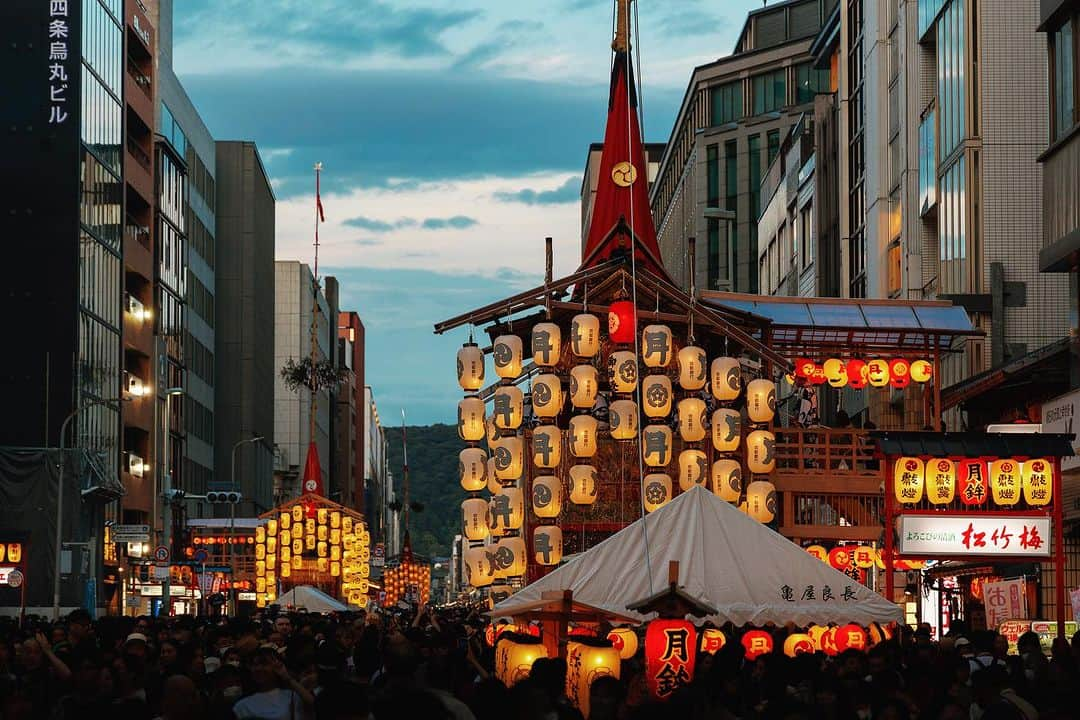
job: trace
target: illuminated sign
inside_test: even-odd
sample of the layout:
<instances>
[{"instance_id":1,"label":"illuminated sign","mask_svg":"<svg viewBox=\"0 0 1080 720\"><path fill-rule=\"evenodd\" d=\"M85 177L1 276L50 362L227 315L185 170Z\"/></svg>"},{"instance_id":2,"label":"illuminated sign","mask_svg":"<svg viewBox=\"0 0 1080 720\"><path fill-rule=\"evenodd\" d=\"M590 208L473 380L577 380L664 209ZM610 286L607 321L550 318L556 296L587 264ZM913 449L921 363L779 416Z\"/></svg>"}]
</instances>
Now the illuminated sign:
<instances>
[{"instance_id":1,"label":"illuminated sign","mask_svg":"<svg viewBox=\"0 0 1080 720\"><path fill-rule=\"evenodd\" d=\"M918 515L907 514L897 518L898 549L901 554L916 556L1005 556L1050 557L1051 522L1048 516L965 515L961 516Z\"/></svg>"}]
</instances>

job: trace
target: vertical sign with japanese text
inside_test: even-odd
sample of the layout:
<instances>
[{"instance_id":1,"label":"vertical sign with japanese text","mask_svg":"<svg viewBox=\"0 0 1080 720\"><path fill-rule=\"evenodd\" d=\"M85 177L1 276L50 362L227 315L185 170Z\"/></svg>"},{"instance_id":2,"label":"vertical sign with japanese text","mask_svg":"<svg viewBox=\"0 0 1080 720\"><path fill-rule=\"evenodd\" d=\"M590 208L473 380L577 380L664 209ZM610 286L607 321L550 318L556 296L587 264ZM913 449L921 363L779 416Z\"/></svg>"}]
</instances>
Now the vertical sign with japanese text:
<instances>
[{"instance_id":1,"label":"vertical sign with japanese text","mask_svg":"<svg viewBox=\"0 0 1080 720\"><path fill-rule=\"evenodd\" d=\"M78 101L77 96L71 93L78 88L71 78L78 72L77 65L80 61L80 50L78 45L72 45L73 35L71 6L80 0L42 0L48 7L47 43L43 51L47 53L47 79L49 96L48 109L48 125L63 125L69 121L71 106Z\"/></svg>"},{"instance_id":2,"label":"vertical sign with japanese text","mask_svg":"<svg viewBox=\"0 0 1080 720\"><path fill-rule=\"evenodd\" d=\"M645 648L647 667L647 683L653 696L661 700L666 700L679 688L689 684L693 680L697 647L697 635L695 627L689 622L684 620L658 619L650 622L646 631Z\"/></svg>"},{"instance_id":3,"label":"vertical sign with japanese text","mask_svg":"<svg viewBox=\"0 0 1080 720\"><path fill-rule=\"evenodd\" d=\"M1026 588L1024 578L988 583L983 587L983 596L988 627L996 627L1008 620L1019 620L1027 618Z\"/></svg>"}]
</instances>

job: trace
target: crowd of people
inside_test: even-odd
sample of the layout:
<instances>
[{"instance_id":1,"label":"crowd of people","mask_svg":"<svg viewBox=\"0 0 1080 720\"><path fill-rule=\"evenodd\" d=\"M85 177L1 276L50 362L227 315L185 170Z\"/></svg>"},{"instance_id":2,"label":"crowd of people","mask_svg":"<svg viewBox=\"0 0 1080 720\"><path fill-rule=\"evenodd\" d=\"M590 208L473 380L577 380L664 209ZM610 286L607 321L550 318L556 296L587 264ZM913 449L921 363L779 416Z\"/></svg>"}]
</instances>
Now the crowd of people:
<instances>
[{"instance_id":1,"label":"crowd of people","mask_svg":"<svg viewBox=\"0 0 1080 720\"><path fill-rule=\"evenodd\" d=\"M109 717L121 720L252 719L269 720L389 720L419 718L459 720L572 720L583 717L564 695L566 662L559 659L538 659L527 678L507 689L492 673L494 650L487 641L487 619L475 609L421 609L414 613L376 611L325 615L269 610L244 619L203 620L194 618L106 617L93 622L85 611L75 611L59 622L0 620L0 718L74 720ZM862 652L851 649L833 658L820 653L789 658L778 652L747 661L735 629L728 628L728 643L713 655L699 655L693 680L662 704L649 698L642 655L623 662L619 678L601 677L590 686L589 720L775 718L781 720L825 718L903 720L907 718L1051 720L1080 717L1080 632L1070 640L1058 639L1047 657L1033 633L1022 636L1013 655L1003 637L991 631L969 631L958 623L938 642L926 628L901 628L896 637ZM777 648L788 630L776 628Z\"/></svg>"}]
</instances>

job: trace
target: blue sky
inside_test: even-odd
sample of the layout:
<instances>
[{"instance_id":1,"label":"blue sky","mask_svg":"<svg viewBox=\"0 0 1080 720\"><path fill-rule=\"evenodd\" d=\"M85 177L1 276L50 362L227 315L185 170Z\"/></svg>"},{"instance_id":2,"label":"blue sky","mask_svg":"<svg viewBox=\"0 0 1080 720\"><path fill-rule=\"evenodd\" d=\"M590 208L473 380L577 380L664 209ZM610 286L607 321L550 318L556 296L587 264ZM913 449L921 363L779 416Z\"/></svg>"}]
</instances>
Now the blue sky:
<instances>
[{"instance_id":1,"label":"blue sky","mask_svg":"<svg viewBox=\"0 0 1080 720\"><path fill-rule=\"evenodd\" d=\"M465 339L465 330L441 338L432 334L433 323L536 284L543 273L543 237L554 237L556 275L572 272L580 256L580 182L588 143L602 140L606 107L612 4L611 0L178 0L175 4L175 67L215 138L256 141L277 194L277 258L311 261L313 163L323 162L323 202L328 220L321 229L320 268L341 280L342 308L358 310L367 328L367 376L383 417L395 417L403 405L414 423L451 421L459 395L454 377L454 351ZM642 73L646 140L665 142L693 67L730 53L748 11L762 5L758 0L640 0Z\"/></svg>"}]
</instances>

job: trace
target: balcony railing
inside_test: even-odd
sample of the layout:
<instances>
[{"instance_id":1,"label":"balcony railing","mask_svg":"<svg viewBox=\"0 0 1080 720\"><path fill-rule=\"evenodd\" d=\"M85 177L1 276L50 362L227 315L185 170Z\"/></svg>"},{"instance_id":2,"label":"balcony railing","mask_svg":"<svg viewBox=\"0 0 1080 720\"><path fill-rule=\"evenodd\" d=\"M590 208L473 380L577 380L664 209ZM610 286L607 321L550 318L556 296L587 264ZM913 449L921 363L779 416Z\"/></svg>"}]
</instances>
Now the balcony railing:
<instances>
[{"instance_id":1,"label":"balcony railing","mask_svg":"<svg viewBox=\"0 0 1080 720\"><path fill-rule=\"evenodd\" d=\"M131 215L127 215L126 220L125 231L129 237L137 241L145 247L149 249L150 245L150 227L139 224Z\"/></svg>"},{"instance_id":2,"label":"balcony railing","mask_svg":"<svg viewBox=\"0 0 1080 720\"><path fill-rule=\"evenodd\" d=\"M793 517L785 518L785 525L795 526L880 528L883 522L883 496L876 496L845 494L812 494L794 493L791 503L791 510Z\"/></svg>"},{"instance_id":3,"label":"balcony railing","mask_svg":"<svg viewBox=\"0 0 1080 720\"><path fill-rule=\"evenodd\" d=\"M133 137L128 137L127 142L127 147L129 152L142 167L150 173L152 170L151 159L149 154L143 149Z\"/></svg>"},{"instance_id":4,"label":"balcony railing","mask_svg":"<svg viewBox=\"0 0 1080 720\"><path fill-rule=\"evenodd\" d=\"M137 85L141 88L146 95L152 99L152 83L151 78L144 73L133 60L129 58L127 62L127 66L128 72L132 77Z\"/></svg>"},{"instance_id":5,"label":"balcony railing","mask_svg":"<svg viewBox=\"0 0 1080 720\"><path fill-rule=\"evenodd\" d=\"M874 444L866 431L853 429L809 428L778 428L774 430L776 437L776 472L783 475L802 475L878 477L880 473L879 461L874 456Z\"/></svg>"}]
</instances>

